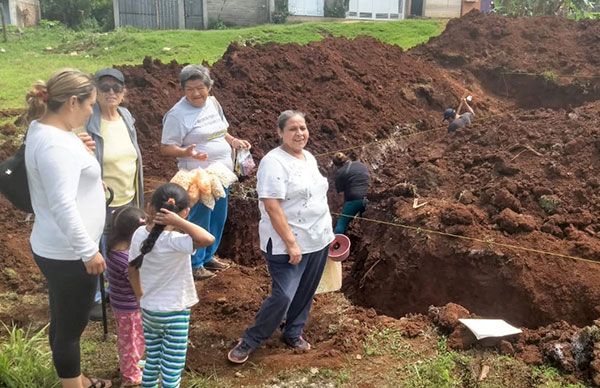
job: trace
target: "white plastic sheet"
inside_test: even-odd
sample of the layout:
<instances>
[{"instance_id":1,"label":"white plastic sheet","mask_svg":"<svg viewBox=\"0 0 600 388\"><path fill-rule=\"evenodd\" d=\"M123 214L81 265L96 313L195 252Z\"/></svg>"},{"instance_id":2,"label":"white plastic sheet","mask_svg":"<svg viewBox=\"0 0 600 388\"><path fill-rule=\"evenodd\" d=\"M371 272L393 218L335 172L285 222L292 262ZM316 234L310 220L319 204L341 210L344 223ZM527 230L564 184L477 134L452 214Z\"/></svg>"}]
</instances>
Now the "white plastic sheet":
<instances>
[{"instance_id":1,"label":"white plastic sheet","mask_svg":"<svg viewBox=\"0 0 600 388\"><path fill-rule=\"evenodd\" d=\"M459 319L459 321L467 327L475 336L478 340L490 337L502 337L521 333L521 330L500 319Z\"/></svg>"}]
</instances>

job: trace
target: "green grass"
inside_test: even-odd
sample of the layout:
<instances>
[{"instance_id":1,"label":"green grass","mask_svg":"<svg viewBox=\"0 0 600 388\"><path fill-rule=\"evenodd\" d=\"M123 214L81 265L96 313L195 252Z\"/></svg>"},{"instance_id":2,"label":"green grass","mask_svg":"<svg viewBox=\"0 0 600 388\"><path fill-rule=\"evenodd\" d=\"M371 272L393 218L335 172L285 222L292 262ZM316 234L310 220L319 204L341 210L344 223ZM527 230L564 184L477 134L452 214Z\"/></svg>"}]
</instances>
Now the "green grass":
<instances>
[{"instance_id":1,"label":"green grass","mask_svg":"<svg viewBox=\"0 0 600 388\"><path fill-rule=\"evenodd\" d=\"M360 35L369 35L388 43L408 48L427 41L431 37L440 34L445 25L444 21L407 20L396 22L332 22L277 25L265 25L248 28L202 31L188 30L155 31L126 28L107 33L96 33L87 31L75 32L60 26L46 25L42 27L26 29L21 33L10 29L8 43L0 42L0 66L0 109L24 107L24 96L28 87L37 79L46 79L56 70L63 67L74 67L92 73L102 67L121 64L140 64L146 55L166 62L176 60L181 63L200 63L205 61L211 64L218 60L231 42L263 43L268 42L287 43L294 42L303 44L322 39L327 35L353 37Z\"/></svg>"},{"instance_id":2,"label":"green grass","mask_svg":"<svg viewBox=\"0 0 600 388\"><path fill-rule=\"evenodd\" d=\"M51 356L44 328L34 333L17 327L8 328L5 324L4 326L7 333L7 338L0 339L0 386L9 388L32 387L53 387L58 386L58 379L55 373L52 363Z\"/></svg>"}]
</instances>

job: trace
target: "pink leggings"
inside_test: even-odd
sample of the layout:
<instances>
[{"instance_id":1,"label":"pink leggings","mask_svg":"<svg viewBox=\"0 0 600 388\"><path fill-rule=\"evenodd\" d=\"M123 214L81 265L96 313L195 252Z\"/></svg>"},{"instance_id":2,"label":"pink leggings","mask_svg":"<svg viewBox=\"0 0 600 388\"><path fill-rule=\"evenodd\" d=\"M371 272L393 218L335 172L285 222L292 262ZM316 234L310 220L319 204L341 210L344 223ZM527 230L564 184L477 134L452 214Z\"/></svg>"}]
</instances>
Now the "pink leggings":
<instances>
[{"instance_id":1,"label":"pink leggings","mask_svg":"<svg viewBox=\"0 0 600 388\"><path fill-rule=\"evenodd\" d=\"M113 309L114 314L117 326L117 342L119 358L119 366L122 378L122 385L131 385L140 384L142 379L142 372L138 364L145 352L145 346L141 315L139 310L130 312Z\"/></svg>"}]
</instances>

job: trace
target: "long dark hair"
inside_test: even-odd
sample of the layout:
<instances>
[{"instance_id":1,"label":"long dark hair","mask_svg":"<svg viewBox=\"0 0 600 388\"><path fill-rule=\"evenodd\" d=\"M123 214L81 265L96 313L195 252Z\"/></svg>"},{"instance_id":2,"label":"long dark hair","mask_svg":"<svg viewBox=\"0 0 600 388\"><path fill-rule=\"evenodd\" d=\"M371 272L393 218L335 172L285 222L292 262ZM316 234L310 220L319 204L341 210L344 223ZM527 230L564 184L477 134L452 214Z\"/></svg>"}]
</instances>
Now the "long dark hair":
<instances>
[{"instance_id":1,"label":"long dark hair","mask_svg":"<svg viewBox=\"0 0 600 388\"><path fill-rule=\"evenodd\" d=\"M112 215L107 242L107 250L111 250L116 245L122 242L130 242L134 232L142 225L146 224L146 214L143 210L136 207L128 207L130 206L117 209Z\"/></svg>"},{"instance_id":2,"label":"long dark hair","mask_svg":"<svg viewBox=\"0 0 600 388\"><path fill-rule=\"evenodd\" d=\"M155 190L150 203L156 212L158 212L163 208L178 213L189 207L189 198L186 190L182 187L173 183L166 183ZM158 238L167 225L160 225L155 223L147 238L143 242L140 251L142 252L135 259L131 261L129 265L139 270L143 262L144 255L151 252Z\"/></svg>"}]
</instances>

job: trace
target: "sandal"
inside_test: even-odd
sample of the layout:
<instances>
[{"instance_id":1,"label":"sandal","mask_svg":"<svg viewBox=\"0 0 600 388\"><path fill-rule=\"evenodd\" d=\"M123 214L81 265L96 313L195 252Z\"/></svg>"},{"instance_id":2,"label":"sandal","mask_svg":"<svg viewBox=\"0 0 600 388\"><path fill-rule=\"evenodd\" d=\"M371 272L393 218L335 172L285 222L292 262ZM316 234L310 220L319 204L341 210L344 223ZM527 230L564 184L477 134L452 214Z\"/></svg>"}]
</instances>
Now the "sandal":
<instances>
[{"instance_id":1,"label":"sandal","mask_svg":"<svg viewBox=\"0 0 600 388\"><path fill-rule=\"evenodd\" d=\"M105 380L97 378L91 377L84 377L88 379L90 383L87 387L88 388L108 388L112 387L112 382L109 380Z\"/></svg>"}]
</instances>

